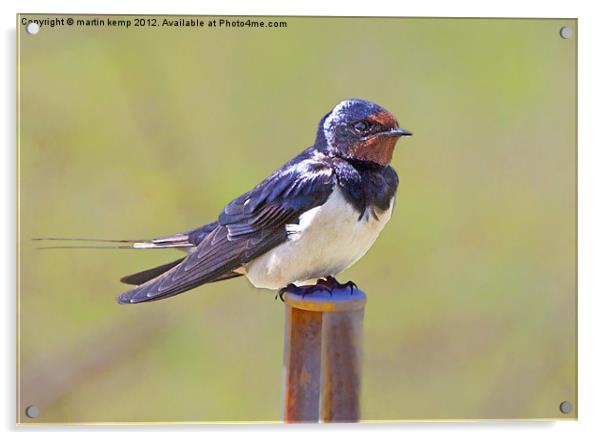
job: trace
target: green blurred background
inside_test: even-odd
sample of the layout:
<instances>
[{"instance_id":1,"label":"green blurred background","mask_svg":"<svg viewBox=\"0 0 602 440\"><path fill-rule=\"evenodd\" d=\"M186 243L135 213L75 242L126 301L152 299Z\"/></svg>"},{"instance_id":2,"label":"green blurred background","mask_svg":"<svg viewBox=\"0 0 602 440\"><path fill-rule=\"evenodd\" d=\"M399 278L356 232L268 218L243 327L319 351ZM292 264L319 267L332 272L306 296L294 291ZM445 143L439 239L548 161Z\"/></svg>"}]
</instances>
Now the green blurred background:
<instances>
[{"instance_id":1,"label":"green blurred background","mask_svg":"<svg viewBox=\"0 0 602 440\"><path fill-rule=\"evenodd\" d=\"M37 250L32 238L43 236L146 238L183 231L212 221L227 202L244 192L313 142L318 120L343 98L367 98L391 110L414 137L400 141L392 163L401 178L395 214L372 250L340 279L353 279L370 296L365 316L362 415L365 420L485 418L574 418L557 410L561 401L576 402L576 36L566 41L558 36L561 25L576 27L576 20L287 18L287 29L116 28L44 27L33 37L19 23L19 245L19 419L30 403L40 407L39 422L279 421L280 417L284 311L272 292L252 288L244 278L205 286L169 300L136 306L117 306L115 296L127 287L118 283L120 276L181 257L177 251Z\"/></svg>"}]
</instances>

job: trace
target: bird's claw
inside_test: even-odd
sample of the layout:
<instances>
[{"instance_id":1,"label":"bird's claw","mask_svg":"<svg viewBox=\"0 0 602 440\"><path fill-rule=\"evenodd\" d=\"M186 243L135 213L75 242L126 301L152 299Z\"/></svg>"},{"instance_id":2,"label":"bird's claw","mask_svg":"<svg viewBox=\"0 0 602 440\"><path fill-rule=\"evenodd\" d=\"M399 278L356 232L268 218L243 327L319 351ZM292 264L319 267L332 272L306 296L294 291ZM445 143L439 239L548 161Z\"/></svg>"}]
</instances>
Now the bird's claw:
<instances>
[{"instance_id":1,"label":"bird's claw","mask_svg":"<svg viewBox=\"0 0 602 440\"><path fill-rule=\"evenodd\" d=\"M350 289L350 294L353 295L354 291L354 290L358 289L358 286L353 281L349 281L345 283L342 284L337 281L334 277L330 276L328 276L325 281L329 286L332 290L339 288L343 288Z\"/></svg>"},{"instance_id":2,"label":"bird's claw","mask_svg":"<svg viewBox=\"0 0 602 440\"><path fill-rule=\"evenodd\" d=\"M289 293L300 296L304 299L306 295L327 291L332 297L334 290L342 288L349 289L351 296L358 287L353 281L349 281L343 284L339 283L334 277L329 276L318 280L315 285L303 286L298 286L292 283L279 290L275 298L275 299L279 298L284 303L284 294L288 292Z\"/></svg>"},{"instance_id":3,"label":"bird's claw","mask_svg":"<svg viewBox=\"0 0 602 440\"><path fill-rule=\"evenodd\" d=\"M276 299L275 300L279 298L282 301L280 302L285 302L284 299L284 295L286 291L286 288L281 288L278 292L274 299Z\"/></svg>"},{"instance_id":4,"label":"bird's claw","mask_svg":"<svg viewBox=\"0 0 602 440\"><path fill-rule=\"evenodd\" d=\"M316 286L320 286L322 287L318 290L323 290L327 291L330 295L331 297L333 294L333 290L337 287L335 286L337 285L333 286L331 281L328 276L326 279L319 279L316 284Z\"/></svg>"},{"instance_id":5,"label":"bird's claw","mask_svg":"<svg viewBox=\"0 0 602 440\"><path fill-rule=\"evenodd\" d=\"M283 294L287 292L292 294L301 296L303 298L307 295L315 294L316 293L326 291L332 295L332 288L328 283L323 280L319 280L315 285L301 286L297 286L292 283L283 288L279 290L279 295L282 300Z\"/></svg>"},{"instance_id":6,"label":"bird's claw","mask_svg":"<svg viewBox=\"0 0 602 440\"><path fill-rule=\"evenodd\" d=\"M353 295L354 291L354 290L358 289L358 288L357 284L352 281L349 281L342 285L342 286L350 289L350 295Z\"/></svg>"}]
</instances>

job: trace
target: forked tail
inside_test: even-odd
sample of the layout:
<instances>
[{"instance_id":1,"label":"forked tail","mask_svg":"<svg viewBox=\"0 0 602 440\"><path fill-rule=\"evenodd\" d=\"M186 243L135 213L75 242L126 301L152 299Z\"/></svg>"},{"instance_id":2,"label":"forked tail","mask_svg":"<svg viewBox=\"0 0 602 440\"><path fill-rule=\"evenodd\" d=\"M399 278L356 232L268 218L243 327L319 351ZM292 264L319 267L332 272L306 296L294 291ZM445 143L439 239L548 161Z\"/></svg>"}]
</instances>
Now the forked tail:
<instances>
[{"instance_id":1,"label":"forked tail","mask_svg":"<svg viewBox=\"0 0 602 440\"><path fill-rule=\"evenodd\" d=\"M57 237L44 237L31 239L32 241L51 242L68 242L91 243L114 243L111 245L89 244L68 244L46 245L36 247L41 250L56 249L164 249L168 248L185 249L194 247L194 244L190 242L188 234L177 234L172 236L153 239L130 240L126 239L107 239L85 238Z\"/></svg>"}]
</instances>

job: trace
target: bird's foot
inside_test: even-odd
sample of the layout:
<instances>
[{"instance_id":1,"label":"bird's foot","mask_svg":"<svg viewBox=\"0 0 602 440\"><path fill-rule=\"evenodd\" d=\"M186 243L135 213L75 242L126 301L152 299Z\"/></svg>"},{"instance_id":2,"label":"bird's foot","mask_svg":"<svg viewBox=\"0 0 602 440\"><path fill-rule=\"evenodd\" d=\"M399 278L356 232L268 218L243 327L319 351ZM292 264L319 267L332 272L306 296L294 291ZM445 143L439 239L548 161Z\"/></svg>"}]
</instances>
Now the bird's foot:
<instances>
[{"instance_id":1,"label":"bird's foot","mask_svg":"<svg viewBox=\"0 0 602 440\"><path fill-rule=\"evenodd\" d=\"M332 296L332 291L343 288L350 289L350 293L353 294L354 290L358 288L356 284L352 280L345 283L341 283L336 280L333 276L328 276L324 279L318 280L317 284L320 284L326 287Z\"/></svg>"},{"instance_id":2,"label":"bird's foot","mask_svg":"<svg viewBox=\"0 0 602 440\"><path fill-rule=\"evenodd\" d=\"M315 294L321 292L327 292L332 294L332 288L327 282L323 280L319 280L315 285L310 285L298 286L292 283L283 288L279 290L278 297L284 301L283 297L284 293L290 293L294 295L298 295L303 298L307 295Z\"/></svg>"},{"instance_id":3,"label":"bird's foot","mask_svg":"<svg viewBox=\"0 0 602 440\"><path fill-rule=\"evenodd\" d=\"M341 284L332 276L327 276L326 278L320 279L314 285L298 286L292 283L279 290L275 298L280 298L280 300L284 302L284 294L288 292L295 295L299 295L303 298L307 295L309 295L321 292L327 292L332 296L334 290L339 289L349 289L352 296L355 290L359 287L352 281Z\"/></svg>"},{"instance_id":4,"label":"bird's foot","mask_svg":"<svg viewBox=\"0 0 602 440\"><path fill-rule=\"evenodd\" d=\"M333 277L332 276L328 276L325 278L317 280L317 284L322 286L332 294L332 291L339 287L340 287L340 283Z\"/></svg>"},{"instance_id":5,"label":"bird's foot","mask_svg":"<svg viewBox=\"0 0 602 440\"><path fill-rule=\"evenodd\" d=\"M315 286L309 286L314 288L311 293L315 293L317 291L323 291L328 292L332 297L332 294L333 290L337 287L336 283L336 279L334 284L332 281L332 280L331 276L329 280L329 278L323 279L318 279Z\"/></svg>"},{"instance_id":6,"label":"bird's foot","mask_svg":"<svg viewBox=\"0 0 602 440\"><path fill-rule=\"evenodd\" d=\"M341 285L342 287L349 288L350 290L350 294L353 295L355 289L358 289L358 286L353 281L349 281Z\"/></svg>"},{"instance_id":7,"label":"bird's foot","mask_svg":"<svg viewBox=\"0 0 602 440\"><path fill-rule=\"evenodd\" d=\"M352 280L345 283L339 283L333 276L328 276L323 280L319 280L318 283L322 283L328 286L331 291L338 289L344 288L350 290L350 294L353 294L354 290L358 288L356 284Z\"/></svg>"}]
</instances>

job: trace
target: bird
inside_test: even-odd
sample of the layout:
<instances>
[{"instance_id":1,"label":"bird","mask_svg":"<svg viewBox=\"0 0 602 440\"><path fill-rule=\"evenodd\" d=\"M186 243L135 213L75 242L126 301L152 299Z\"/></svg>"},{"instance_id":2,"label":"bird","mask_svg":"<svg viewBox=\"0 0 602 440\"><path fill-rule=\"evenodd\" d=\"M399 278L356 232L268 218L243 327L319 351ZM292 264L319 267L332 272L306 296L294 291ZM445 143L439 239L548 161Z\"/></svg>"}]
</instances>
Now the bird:
<instances>
[{"instance_id":1,"label":"bird","mask_svg":"<svg viewBox=\"0 0 602 440\"><path fill-rule=\"evenodd\" d=\"M185 250L186 256L175 261L125 276L119 281L134 286L117 297L119 304L145 303L169 298L205 284L244 276L256 288L276 290L281 299L285 291L305 295L325 290L330 292L339 287L357 287L353 282L339 283L336 277L366 254L390 219L394 206L399 179L391 163L397 140L413 133L401 128L393 114L375 103L361 99L345 99L332 108L319 122L314 144L286 163L250 190L229 202L213 222L192 230L148 240L83 240L123 242L120 248L151 249L173 248Z\"/></svg>"}]
</instances>

